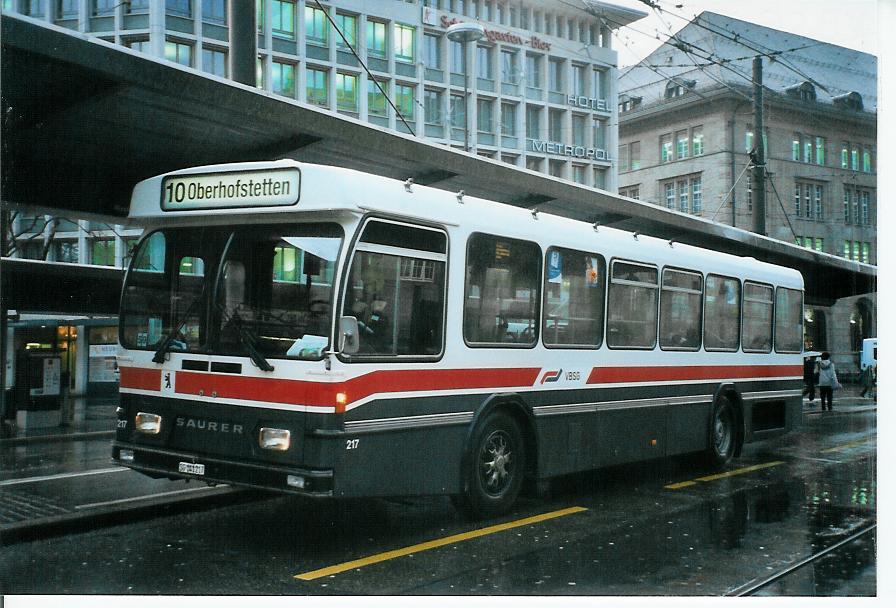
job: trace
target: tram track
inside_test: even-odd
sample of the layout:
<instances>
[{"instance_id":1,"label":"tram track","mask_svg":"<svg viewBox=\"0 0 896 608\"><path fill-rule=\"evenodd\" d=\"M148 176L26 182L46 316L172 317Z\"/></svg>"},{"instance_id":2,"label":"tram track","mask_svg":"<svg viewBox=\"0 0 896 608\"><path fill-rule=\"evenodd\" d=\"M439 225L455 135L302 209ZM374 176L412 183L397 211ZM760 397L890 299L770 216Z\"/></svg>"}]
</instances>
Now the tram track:
<instances>
[{"instance_id":1,"label":"tram track","mask_svg":"<svg viewBox=\"0 0 896 608\"><path fill-rule=\"evenodd\" d=\"M754 579L747 583L724 594L728 597L742 597L751 596L770 585L791 575L822 558L855 542L864 536L876 530L878 524L874 523L840 541L789 566L761 579Z\"/></svg>"}]
</instances>

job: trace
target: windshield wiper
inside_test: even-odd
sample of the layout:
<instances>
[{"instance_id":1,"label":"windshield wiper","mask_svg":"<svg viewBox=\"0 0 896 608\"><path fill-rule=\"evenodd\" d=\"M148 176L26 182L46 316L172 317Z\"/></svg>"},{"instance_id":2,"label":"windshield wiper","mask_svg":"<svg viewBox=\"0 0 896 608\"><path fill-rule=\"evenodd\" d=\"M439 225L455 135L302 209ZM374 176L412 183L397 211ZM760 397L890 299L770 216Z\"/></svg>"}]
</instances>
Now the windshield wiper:
<instances>
[{"instance_id":1,"label":"windshield wiper","mask_svg":"<svg viewBox=\"0 0 896 608\"><path fill-rule=\"evenodd\" d=\"M152 361L156 363L163 363L165 359L165 354L175 342L175 337L178 335L185 325L197 303L201 299L203 294L201 293L193 298L186 310L178 325L172 329L162 342L153 356ZM180 346L179 350L187 350L187 344L181 341L177 341Z\"/></svg>"},{"instance_id":2,"label":"windshield wiper","mask_svg":"<svg viewBox=\"0 0 896 608\"><path fill-rule=\"evenodd\" d=\"M226 323L230 323L235 326L240 341L253 363L261 370L269 372L274 370L274 366L270 364L266 358L259 352L255 345L257 337L245 324L236 311L231 314L227 313L223 305L217 303L217 307L223 316Z\"/></svg>"}]
</instances>

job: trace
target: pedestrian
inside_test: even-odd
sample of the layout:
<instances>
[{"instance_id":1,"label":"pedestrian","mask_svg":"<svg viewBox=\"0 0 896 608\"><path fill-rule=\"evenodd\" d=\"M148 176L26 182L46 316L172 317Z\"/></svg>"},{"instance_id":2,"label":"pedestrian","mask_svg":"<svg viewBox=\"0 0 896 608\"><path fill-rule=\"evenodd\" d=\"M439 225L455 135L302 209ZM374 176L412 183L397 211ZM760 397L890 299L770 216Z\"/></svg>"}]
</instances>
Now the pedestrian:
<instances>
[{"instance_id":1,"label":"pedestrian","mask_svg":"<svg viewBox=\"0 0 896 608\"><path fill-rule=\"evenodd\" d=\"M820 360L817 365L819 391L820 395L822 411L832 411L833 407L833 390L841 386L837 379L836 372L833 362L830 359L830 353L824 352L821 356Z\"/></svg>"},{"instance_id":2,"label":"pedestrian","mask_svg":"<svg viewBox=\"0 0 896 608\"><path fill-rule=\"evenodd\" d=\"M807 395L810 403L814 403L815 394L816 374L815 368L816 364L815 356L809 356L804 359L804 384L803 395Z\"/></svg>"},{"instance_id":3,"label":"pedestrian","mask_svg":"<svg viewBox=\"0 0 896 608\"><path fill-rule=\"evenodd\" d=\"M862 371L861 377L863 388L860 394L861 397L866 397L866 394L873 393L875 371L873 365L867 365Z\"/></svg>"}]
</instances>

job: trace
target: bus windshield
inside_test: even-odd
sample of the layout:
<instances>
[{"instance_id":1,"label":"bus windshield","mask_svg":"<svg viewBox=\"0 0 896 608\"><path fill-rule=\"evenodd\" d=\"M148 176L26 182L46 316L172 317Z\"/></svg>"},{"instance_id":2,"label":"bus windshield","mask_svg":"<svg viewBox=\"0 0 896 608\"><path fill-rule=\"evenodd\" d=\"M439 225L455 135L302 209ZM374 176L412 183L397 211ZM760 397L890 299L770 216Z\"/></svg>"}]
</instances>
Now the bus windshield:
<instances>
[{"instance_id":1,"label":"bus windshield","mask_svg":"<svg viewBox=\"0 0 896 608\"><path fill-rule=\"evenodd\" d=\"M332 315L333 281L343 233L337 224L279 224L233 228L187 228L165 229L154 232L141 242L126 281L121 309L121 343L126 348L157 351L159 358L167 351L249 356L263 369L267 368L266 358L320 359L328 346Z\"/></svg>"}]
</instances>

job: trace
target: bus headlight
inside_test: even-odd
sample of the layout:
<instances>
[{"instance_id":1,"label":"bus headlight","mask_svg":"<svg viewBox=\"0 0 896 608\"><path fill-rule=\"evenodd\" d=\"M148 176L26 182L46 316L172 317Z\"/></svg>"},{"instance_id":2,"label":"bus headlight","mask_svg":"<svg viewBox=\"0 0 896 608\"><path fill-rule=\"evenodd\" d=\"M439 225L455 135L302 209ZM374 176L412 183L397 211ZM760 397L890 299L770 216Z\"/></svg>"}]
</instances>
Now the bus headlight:
<instances>
[{"instance_id":1,"label":"bus headlight","mask_svg":"<svg viewBox=\"0 0 896 608\"><path fill-rule=\"evenodd\" d=\"M161 429L161 416L155 414L143 412L138 412L135 418L136 427L136 431L148 434L158 434Z\"/></svg>"},{"instance_id":2,"label":"bus headlight","mask_svg":"<svg viewBox=\"0 0 896 608\"><path fill-rule=\"evenodd\" d=\"M290 445L290 431L285 429L281 429L262 427L259 432L259 444L261 448L270 450L281 451L285 451L289 449Z\"/></svg>"}]
</instances>

